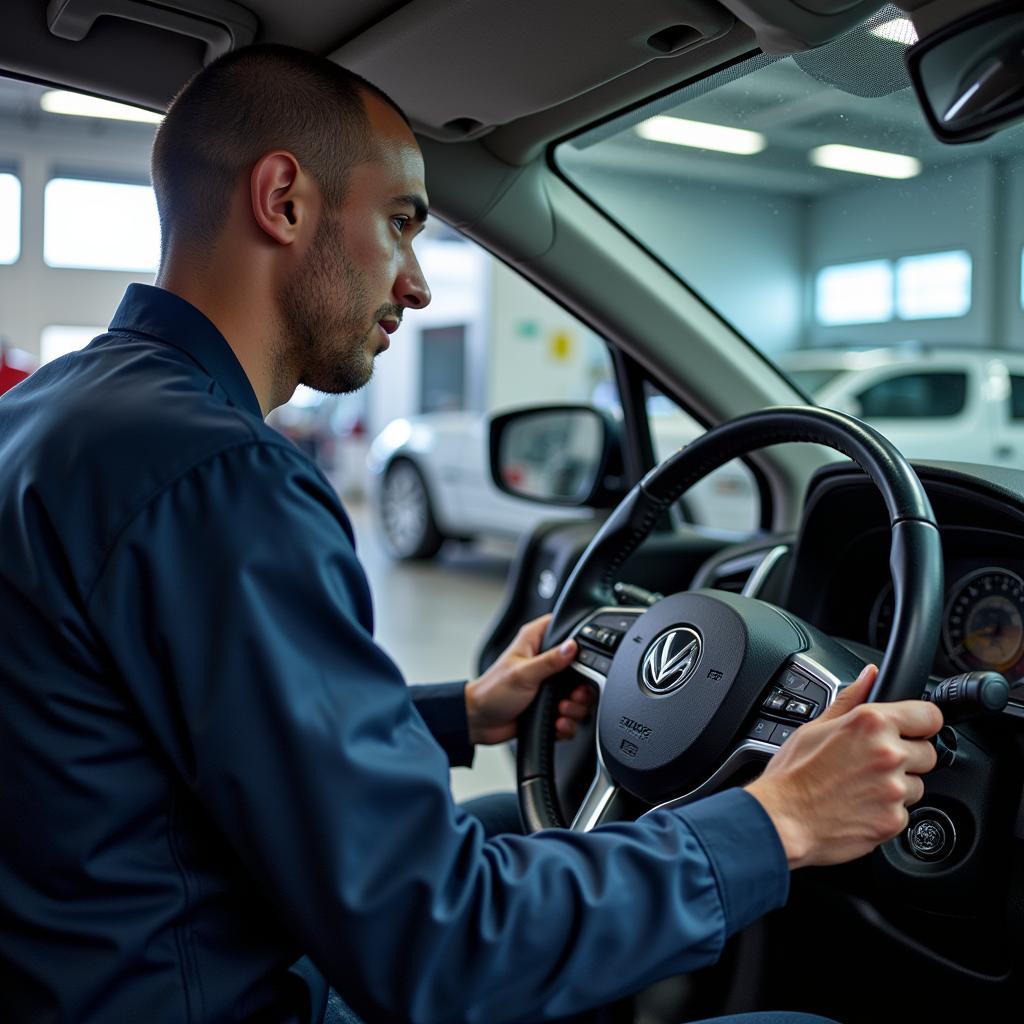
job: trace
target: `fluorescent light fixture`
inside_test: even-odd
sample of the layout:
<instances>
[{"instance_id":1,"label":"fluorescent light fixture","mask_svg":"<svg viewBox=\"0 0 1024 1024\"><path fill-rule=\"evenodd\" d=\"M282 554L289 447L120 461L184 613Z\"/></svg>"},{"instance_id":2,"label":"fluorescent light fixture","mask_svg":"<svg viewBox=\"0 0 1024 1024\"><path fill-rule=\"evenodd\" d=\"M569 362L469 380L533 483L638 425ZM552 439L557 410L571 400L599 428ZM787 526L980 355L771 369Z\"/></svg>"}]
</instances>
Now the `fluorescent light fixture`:
<instances>
[{"instance_id":1,"label":"fluorescent light fixture","mask_svg":"<svg viewBox=\"0 0 1024 1024\"><path fill-rule=\"evenodd\" d=\"M836 144L828 144L817 147L810 152L809 157L811 163L819 167L887 178L906 179L918 175L922 168L921 162L915 157L858 147Z\"/></svg>"},{"instance_id":2,"label":"fluorescent light fixture","mask_svg":"<svg viewBox=\"0 0 1024 1024\"><path fill-rule=\"evenodd\" d=\"M909 46L918 41L918 36L914 26L910 20L905 18L897 18L885 22L870 30L871 34L879 38Z\"/></svg>"},{"instance_id":3,"label":"fluorescent light fixture","mask_svg":"<svg viewBox=\"0 0 1024 1024\"><path fill-rule=\"evenodd\" d=\"M752 155L760 152L766 147L766 139L762 134L752 131L669 116L655 116L640 123L636 128L637 134L648 140L741 155Z\"/></svg>"},{"instance_id":4,"label":"fluorescent light fixture","mask_svg":"<svg viewBox=\"0 0 1024 1024\"><path fill-rule=\"evenodd\" d=\"M137 107L68 91L55 90L44 92L40 99L40 106L45 112L68 115L156 124L163 120L162 115Z\"/></svg>"}]
</instances>

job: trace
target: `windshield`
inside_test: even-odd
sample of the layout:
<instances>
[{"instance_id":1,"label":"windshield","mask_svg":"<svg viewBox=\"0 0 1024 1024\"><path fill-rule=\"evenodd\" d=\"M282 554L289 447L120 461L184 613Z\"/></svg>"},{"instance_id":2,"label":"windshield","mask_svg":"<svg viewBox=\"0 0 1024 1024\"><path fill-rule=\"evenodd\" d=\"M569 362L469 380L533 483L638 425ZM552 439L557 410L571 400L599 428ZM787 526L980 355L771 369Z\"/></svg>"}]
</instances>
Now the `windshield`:
<instances>
[{"instance_id":1,"label":"windshield","mask_svg":"<svg viewBox=\"0 0 1024 1024\"><path fill-rule=\"evenodd\" d=\"M932 138L913 93L903 60L914 31L900 10L890 6L828 46L787 58L758 55L564 143L555 152L561 171L675 272L712 307L818 401L874 420L910 458L942 457L994 463L1016 446L994 435L1023 429L1011 397L1024 391L1021 253L1024 242L1024 129L1010 130L982 143L949 146Z\"/></svg>"}]
</instances>

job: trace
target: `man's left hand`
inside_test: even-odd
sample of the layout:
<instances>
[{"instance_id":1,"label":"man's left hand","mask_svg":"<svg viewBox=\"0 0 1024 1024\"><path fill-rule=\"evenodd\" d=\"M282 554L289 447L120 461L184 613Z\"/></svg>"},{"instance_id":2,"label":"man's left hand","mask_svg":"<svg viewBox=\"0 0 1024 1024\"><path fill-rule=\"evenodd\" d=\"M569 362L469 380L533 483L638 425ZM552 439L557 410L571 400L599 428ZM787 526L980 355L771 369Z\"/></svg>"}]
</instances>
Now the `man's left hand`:
<instances>
[{"instance_id":1,"label":"man's left hand","mask_svg":"<svg viewBox=\"0 0 1024 1024\"><path fill-rule=\"evenodd\" d=\"M483 675L469 682L465 688L470 740L476 744L497 744L516 737L518 717L534 699L542 682L570 665L576 653L576 642L571 640L542 653L538 652L551 615L545 615L524 625L512 643ZM558 739L567 739L575 735L577 723L587 718L594 702L594 696L589 687L582 683L559 703L556 731Z\"/></svg>"}]
</instances>

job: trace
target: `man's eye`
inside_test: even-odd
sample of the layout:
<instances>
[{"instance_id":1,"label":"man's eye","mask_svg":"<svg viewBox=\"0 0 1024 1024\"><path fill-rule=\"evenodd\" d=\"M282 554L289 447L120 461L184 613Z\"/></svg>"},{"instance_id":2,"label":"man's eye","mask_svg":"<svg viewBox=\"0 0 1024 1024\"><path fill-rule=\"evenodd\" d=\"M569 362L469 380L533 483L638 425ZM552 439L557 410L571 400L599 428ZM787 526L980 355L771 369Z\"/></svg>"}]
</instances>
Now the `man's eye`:
<instances>
[{"instance_id":1,"label":"man's eye","mask_svg":"<svg viewBox=\"0 0 1024 1024\"><path fill-rule=\"evenodd\" d=\"M411 219L408 216L400 215L392 218L392 222L397 226L399 231L402 232Z\"/></svg>"}]
</instances>

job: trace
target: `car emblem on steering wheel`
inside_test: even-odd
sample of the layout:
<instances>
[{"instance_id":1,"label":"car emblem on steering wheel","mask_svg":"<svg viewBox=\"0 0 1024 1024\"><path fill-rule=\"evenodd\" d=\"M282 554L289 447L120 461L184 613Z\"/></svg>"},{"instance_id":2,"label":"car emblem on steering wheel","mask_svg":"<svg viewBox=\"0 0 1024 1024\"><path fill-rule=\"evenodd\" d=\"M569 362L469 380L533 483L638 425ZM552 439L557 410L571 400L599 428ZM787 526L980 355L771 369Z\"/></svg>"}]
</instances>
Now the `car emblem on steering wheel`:
<instances>
[{"instance_id":1,"label":"car emblem on steering wheel","mask_svg":"<svg viewBox=\"0 0 1024 1024\"><path fill-rule=\"evenodd\" d=\"M687 627L674 627L657 637L644 655L641 670L641 681L647 689L659 695L667 693L683 685L695 671L702 654L702 641L698 633Z\"/></svg>"}]
</instances>

